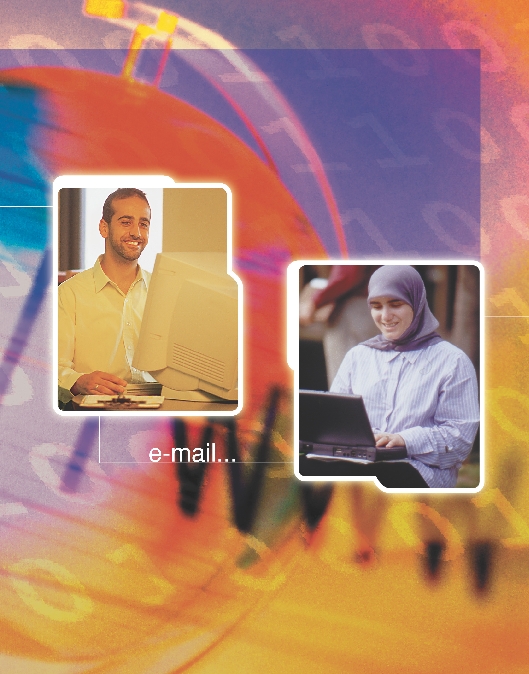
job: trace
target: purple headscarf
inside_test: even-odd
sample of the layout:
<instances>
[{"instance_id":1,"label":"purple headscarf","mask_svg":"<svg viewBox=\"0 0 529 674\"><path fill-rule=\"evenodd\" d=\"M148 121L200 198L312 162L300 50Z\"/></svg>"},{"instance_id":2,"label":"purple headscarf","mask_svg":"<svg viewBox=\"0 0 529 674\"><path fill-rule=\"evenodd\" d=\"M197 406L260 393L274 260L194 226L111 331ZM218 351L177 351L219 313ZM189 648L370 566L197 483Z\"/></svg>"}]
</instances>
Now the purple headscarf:
<instances>
[{"instance_id":1,"label":"purple headscarf","mask_svg":"<svg viewBox=\"0 0 529 674\"><path fill-rule=\"evenodd\" d=\"M389 340L381 334L362 343L363 345L380 350L411 351L422 349L443 340L435 331L439 324L427 305L425 286L419 273L412 266L388 265L380 268L374 272L370 279L368 287L368 303L373 299L379 297L385 297L402 300L411 306L413 310L413 321L399 339Z\"/></svg>"}]
</instances>

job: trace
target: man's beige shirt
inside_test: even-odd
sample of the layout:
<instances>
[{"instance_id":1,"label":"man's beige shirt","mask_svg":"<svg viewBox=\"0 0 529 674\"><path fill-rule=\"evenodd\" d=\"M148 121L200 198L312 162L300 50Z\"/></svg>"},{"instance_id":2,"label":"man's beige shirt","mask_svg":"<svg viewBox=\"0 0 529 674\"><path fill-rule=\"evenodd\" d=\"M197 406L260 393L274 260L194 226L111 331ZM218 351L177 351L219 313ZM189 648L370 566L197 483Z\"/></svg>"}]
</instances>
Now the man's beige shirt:
<instances>
[{"instance_id":1,"label":"man's beige shirt","mask_svg":"<svg viewBox=\"0 0 529 674\"><path fill-rule=\"evenodd\" d=\"M59 398L65 402L71 398L70 390L80 375L98 370L116 375L129 382L153 381L149 375L132 367L134 352L138 339L150 278L150 273L139 269L136 278L126 295L105 274L98 259L93 267L76 275L59 286L58 297Z\"/></svg>"}]
</instances>

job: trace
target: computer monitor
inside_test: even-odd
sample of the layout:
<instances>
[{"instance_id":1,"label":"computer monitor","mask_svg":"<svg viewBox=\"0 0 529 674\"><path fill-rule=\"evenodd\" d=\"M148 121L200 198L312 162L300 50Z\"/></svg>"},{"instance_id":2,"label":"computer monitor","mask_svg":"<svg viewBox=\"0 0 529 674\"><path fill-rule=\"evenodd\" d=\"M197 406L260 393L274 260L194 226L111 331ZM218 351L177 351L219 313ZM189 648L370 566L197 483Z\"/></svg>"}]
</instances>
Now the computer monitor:
<instances>
[{"instance_id":1,"label":"computer monitor","mask_svg":"<svg viewBox=\"0 0 529 674\"><path fill-rule=\"evenodd\" d=\"M157 255L147 297L139 339L133 361L133 367L148 372L163 385L162 394L167 398L181 400L238 400L238 284L227 272L227 258L225 253L205 252L163 253Z\"/></svg>"}]
</instances>

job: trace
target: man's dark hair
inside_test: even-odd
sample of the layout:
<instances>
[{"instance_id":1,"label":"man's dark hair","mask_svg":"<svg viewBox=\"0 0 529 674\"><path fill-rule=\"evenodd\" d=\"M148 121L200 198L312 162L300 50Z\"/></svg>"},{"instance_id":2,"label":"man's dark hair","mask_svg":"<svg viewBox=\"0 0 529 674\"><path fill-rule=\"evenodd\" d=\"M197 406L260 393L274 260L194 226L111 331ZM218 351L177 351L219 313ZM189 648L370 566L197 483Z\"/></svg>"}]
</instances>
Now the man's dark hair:
<instances>
[{"instance_id":1,"label":"man's dark hair","mask_svg":"<svg viewBox=\"0 0 529 674\"><path fill-rule=\"evenodd\" d=\"M146 195L142 190L135 188L119 188L107 197L103 205L102 218L109 226L115 211L113 207L113 201L128 198L135 196L144 200L150 208L150 205Z\"/></svg>"}]
</instances>

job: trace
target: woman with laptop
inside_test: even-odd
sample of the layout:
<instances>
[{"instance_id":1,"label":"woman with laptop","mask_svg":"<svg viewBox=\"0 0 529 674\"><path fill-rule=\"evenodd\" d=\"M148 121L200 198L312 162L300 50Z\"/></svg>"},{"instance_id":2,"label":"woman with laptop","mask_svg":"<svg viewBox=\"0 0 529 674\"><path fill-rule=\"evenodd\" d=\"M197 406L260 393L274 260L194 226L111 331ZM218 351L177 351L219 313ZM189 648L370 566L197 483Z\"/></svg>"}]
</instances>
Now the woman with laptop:
<instances>
[{"instance_id":1,"label":"woman with laptop","mask_svg":"<svg viewBox=\"0 0 529 674\"><path fill-rule=\"evenodd\" d=\"M390 448L405 445L408 458L406 462L380 464L375 470L378 478L385 486L446 488L455 487L459 468L471 450L479 424L478 388L473 364L461 350L443 339L436 331L439 324L428 307L424 284L419 273L412 266L386 265L374 272L369 282L367 299L371 314L380 334L352 348L346 355L331 386L332 393L362 395L375 436L376 446ZM346 474L373 474L374 467L343 465ZM322 474L321 469L312 461L308 474ZM324 475L337 468L325 463Z\"/></svg>"}]
</instances>

